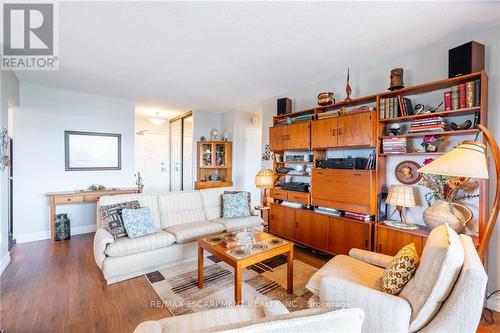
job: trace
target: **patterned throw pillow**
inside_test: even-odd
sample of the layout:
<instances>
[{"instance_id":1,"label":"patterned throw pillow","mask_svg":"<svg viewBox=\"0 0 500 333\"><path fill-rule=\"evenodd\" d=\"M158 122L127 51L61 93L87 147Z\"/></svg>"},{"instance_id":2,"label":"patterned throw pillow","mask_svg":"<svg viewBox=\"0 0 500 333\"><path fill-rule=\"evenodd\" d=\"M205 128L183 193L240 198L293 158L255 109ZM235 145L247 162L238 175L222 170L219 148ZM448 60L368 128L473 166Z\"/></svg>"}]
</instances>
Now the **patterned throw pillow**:
<instances>
[{"instance_id":1,"label":"patterned throw pillow","mask_svg":"<svg viewBox=\"0 0 500 333\"><path fill-rule=\"evenodd\" d=\"M223 218L240 218L247 217L251 216L250 212L250 208L248 202L248 192L240 192L236 193L223 193Z\"/></svg>"},{"instance_id":2,"label":"patterned throw pillow","mask_svg":"<svg viewBox=\"0 0 500 333\"><path fill-rule=\"evenodd\" d=\"M414 243L404 246L396 255L391 263L386 267L383 278L383 291L393 295L398 295L402 290L406 284L413 276L417 268L419 259Z\"/></svg>"},{"instance_id":3,"label":"patterned throw pillow","mask_svg":"<svg viewBox=\"0 0 500 333\"><path fill-rule=\"evenodd\" d=\"M224 194L231 194L242 193L246 193L248 198L248 205L250 212L252 211L251 194L251 192L245 191L224 191L223 195ZM221 207L221 216L223 216L223 204Z\"/></svg>"},{"instance_id":4,"label":"patterned throw pillow","mask_svg":"<svg viewBox=\"0 0 500 333\"><path fill-rule=\"evenodd\" d=\"M156 228L154 224L152 216L151 209L144 207L146 208L130 209L123 209L122 212L124 225L129 238L133 239L138 237L148 235L157 232Z\"/></svg>"},{"instance_id":5,"label":"patterned throw pillow","mask_svg":"<svg viewBox=\"0 0 500 333\"><path fill-rule=\"evenodd\" d=\"M102 206L100 208L101 218L103 223L103 227L109 232L113 235L114 239L117 239L127 237L127 233L124 227L122 215L122 209L136 209L141 207L138 201L130 201L121 203Z\"/></svg>"}]
</instances>

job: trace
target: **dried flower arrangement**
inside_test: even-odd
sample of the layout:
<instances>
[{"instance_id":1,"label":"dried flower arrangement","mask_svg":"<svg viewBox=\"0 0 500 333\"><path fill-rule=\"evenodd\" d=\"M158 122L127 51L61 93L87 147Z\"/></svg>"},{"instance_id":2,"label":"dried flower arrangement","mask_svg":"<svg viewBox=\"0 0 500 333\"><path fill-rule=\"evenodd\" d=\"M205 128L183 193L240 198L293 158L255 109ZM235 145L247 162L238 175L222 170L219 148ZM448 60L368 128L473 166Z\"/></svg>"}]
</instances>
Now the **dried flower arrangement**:
<instances>
[{"instance_id":1,"label":"dried flower arrangement","mask_svg":"<svg viewBox=\"0 0 500 333\"><path fill-rule=\"evenodd\" d=\"M469 178L459 177L449 177L437 175L423 174L419 184L431 190L431 191L425 194L425 198L429 207L434 200L442 200L450 203L480 196L478 194L474 195L474 193L478 187L478 182L469 180Z\"/></svg>"}]
</instances>

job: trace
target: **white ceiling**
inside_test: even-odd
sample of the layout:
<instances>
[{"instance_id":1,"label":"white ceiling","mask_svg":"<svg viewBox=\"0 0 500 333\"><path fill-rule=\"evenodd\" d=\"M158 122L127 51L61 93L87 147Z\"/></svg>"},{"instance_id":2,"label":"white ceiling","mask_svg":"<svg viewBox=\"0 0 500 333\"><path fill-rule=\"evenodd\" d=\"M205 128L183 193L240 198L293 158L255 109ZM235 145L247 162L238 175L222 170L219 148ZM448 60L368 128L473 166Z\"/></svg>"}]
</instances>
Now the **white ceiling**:
<instances>
[{"instance_id":1,"label":"white ceiling","mask_svg":"<svg viewBox=\"0 0 500 333\"><path fill-rule=\"evenodd\" d=\"M476 3L454 2L314 2L233 2L227 3L191 2L114 2L60 3L60 71L17 72L19 79L53 86L132 99L144 105L175 111L198 110L222 111L233 110L249 111L265 98L327 79L350 65L372 64L435 44L449 35L483 29L500 23L500 3Z\"/></svg>"}]
</instances>

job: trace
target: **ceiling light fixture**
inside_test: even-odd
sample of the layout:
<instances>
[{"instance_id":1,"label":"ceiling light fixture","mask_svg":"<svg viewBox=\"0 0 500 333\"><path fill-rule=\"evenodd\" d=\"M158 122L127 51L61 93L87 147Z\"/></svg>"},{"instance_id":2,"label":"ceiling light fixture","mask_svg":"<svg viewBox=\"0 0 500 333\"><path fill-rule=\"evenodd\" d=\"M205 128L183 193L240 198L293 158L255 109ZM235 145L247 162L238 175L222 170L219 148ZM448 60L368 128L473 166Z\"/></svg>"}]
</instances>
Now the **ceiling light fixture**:
<instances>
[{"instance_id":1,"label":"ceiling light fixture","mask_svg":"<svg viewBox=\"0 0 500 333\"><path fill-rule=\"evenodd\" d=\"M149 118L148 120L153 124L158 126L163 124L166 120L165 119L161 119L159 116L159 112L156 112L156 116L153 118Z\"/></svg>"}]
</instances>

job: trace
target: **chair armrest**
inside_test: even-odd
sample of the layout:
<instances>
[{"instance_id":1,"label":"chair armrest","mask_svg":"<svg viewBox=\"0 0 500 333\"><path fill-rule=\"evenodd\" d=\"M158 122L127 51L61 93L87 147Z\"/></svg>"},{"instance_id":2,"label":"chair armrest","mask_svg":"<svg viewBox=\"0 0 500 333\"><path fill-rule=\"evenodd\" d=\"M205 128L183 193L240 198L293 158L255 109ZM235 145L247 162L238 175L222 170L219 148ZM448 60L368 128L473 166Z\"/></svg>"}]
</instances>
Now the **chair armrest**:
<instances>
[{"instance_id":1,"label":"chair armrest","mask_svg":"<svg viewBox=\"0 0 500 333\"><path fill-rule=\"evenodd\" d=\"M138 325L133 332L134 333L162 333L162 329L161 324L157 321L145 321Z\"/></svg>"},{"instance_id":2,"label":"chair armrest","mask_svg":"<svg viewBox=\"0 0 500 333\"><path fill-rule=\"evenodd\" d=\"M392 295L352 282L333 276L324 276L320 282L320 291L319 295L322 306L334 307L361 308L365 313L365 321L363 324L363 331L368 332L408 332L411 314L411 306L405 299Z\"/></svg>"},{"instance_id":3,"label":"chair armrest","mask_svg":"<svg viewBox=\"0 0 500 333\"><path fill-rule=\"evenodd\" d=\"M349 256L356 259L379 267L386 268L394 259L394 257L387 255L355 248L354 248L349 251Z\"/></svg>"},{"instance_id":4,"label":"chair armrest","mask_svg":"<svg viewBox=\"0 0 500 333\"><path fill-rule=\"evenodd\" d=\"M96 230L94 238L94 258L96 263L101 270L103 262L106 257L105 251L108 244L113 243L114 239L112 235L106 230L102 228Z\"/></svg>"}]
</instances>

